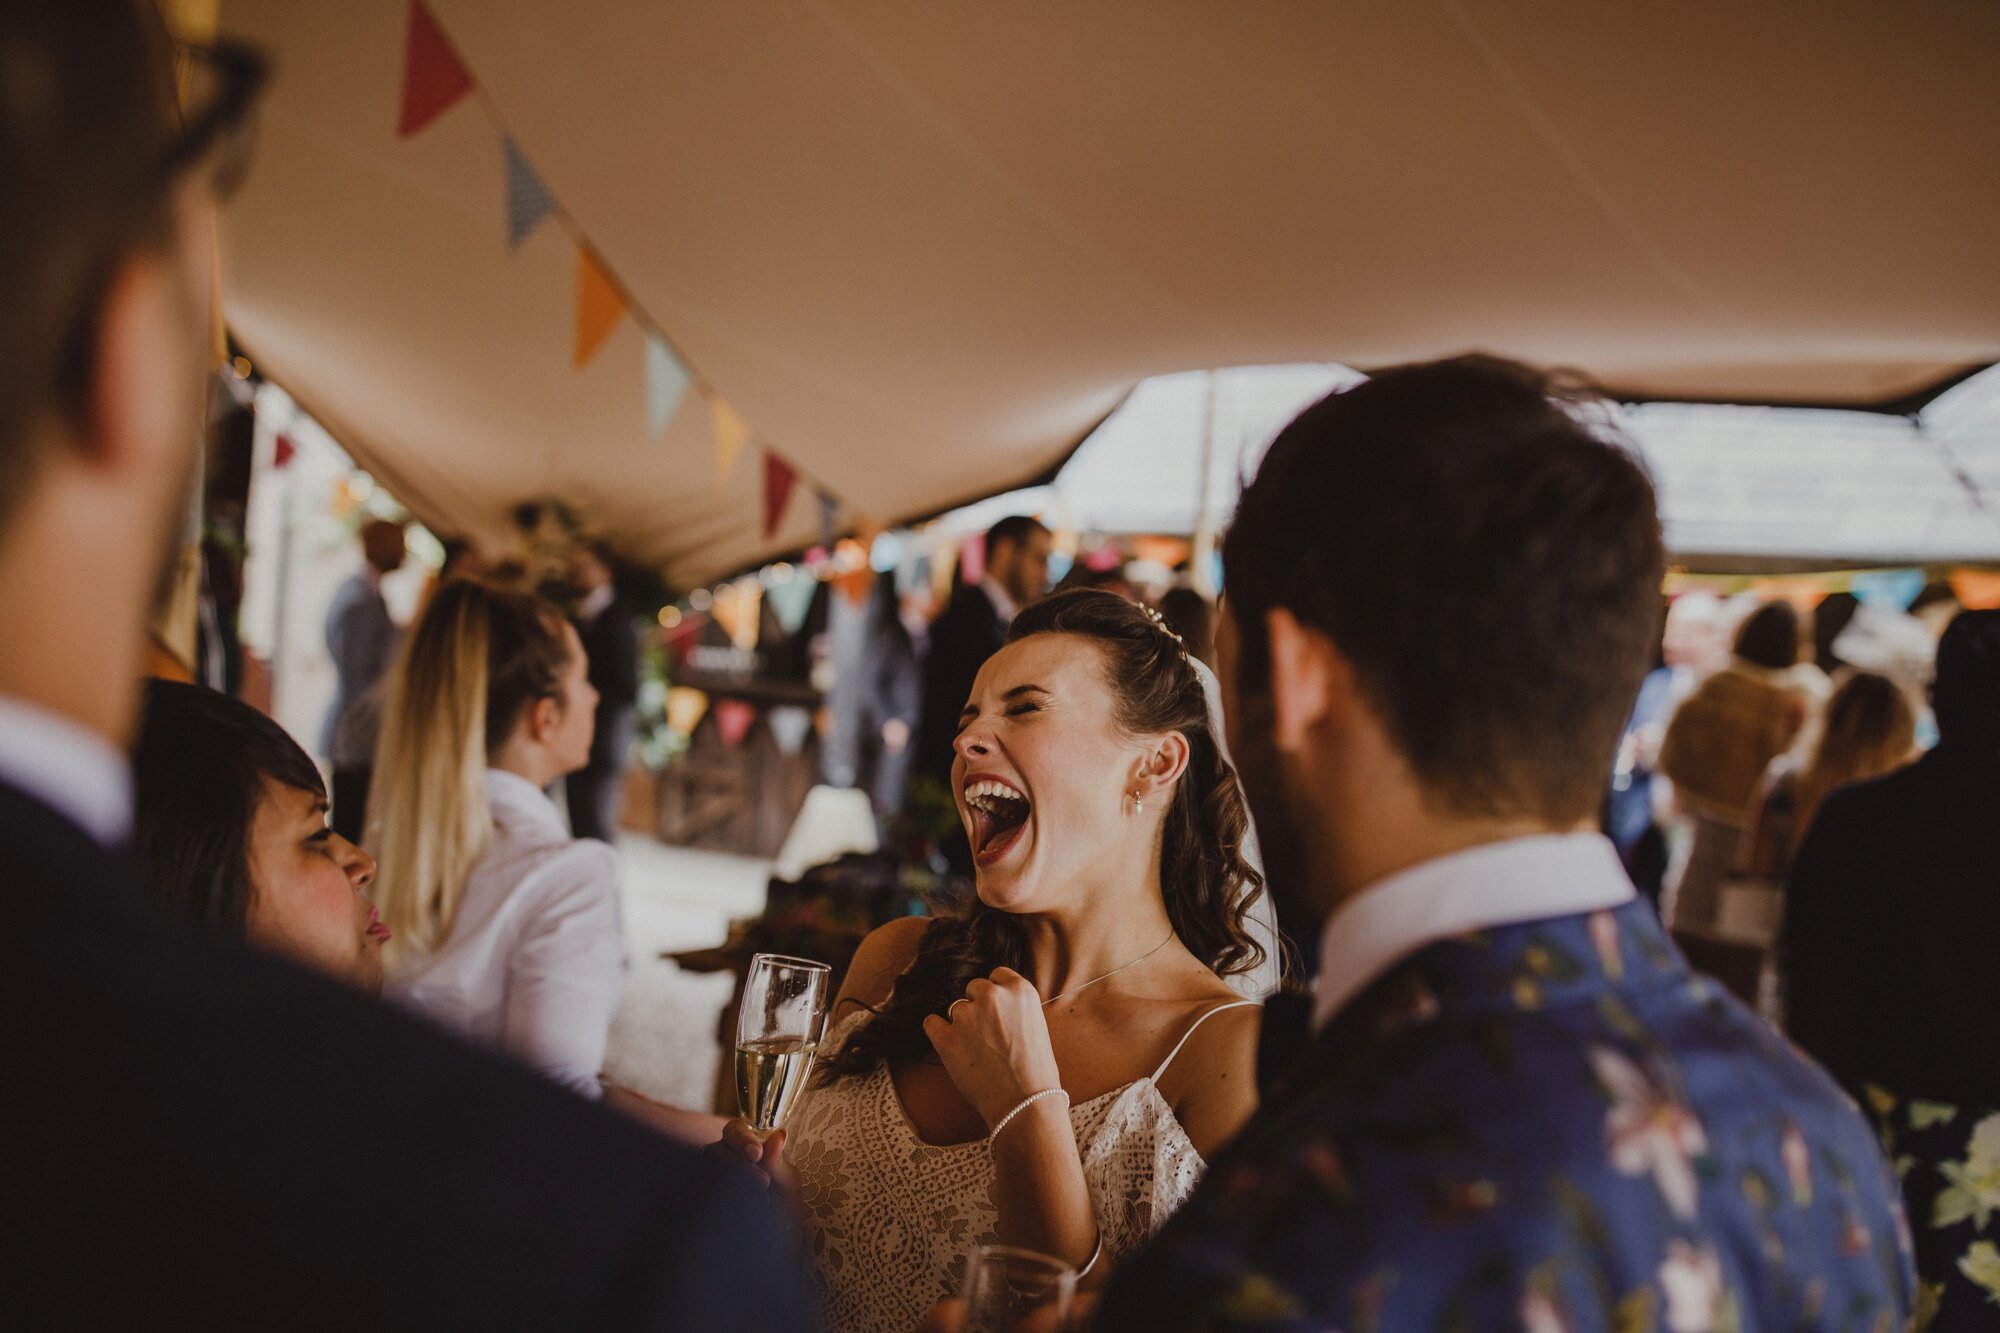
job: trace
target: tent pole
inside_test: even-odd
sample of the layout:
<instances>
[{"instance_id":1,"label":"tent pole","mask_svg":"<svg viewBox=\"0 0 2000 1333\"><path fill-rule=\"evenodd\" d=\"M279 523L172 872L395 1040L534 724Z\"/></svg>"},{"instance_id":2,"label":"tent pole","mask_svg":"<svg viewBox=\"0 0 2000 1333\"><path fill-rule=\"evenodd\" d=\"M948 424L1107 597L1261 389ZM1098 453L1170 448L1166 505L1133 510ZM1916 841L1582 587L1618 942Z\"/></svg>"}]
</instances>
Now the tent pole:
<instances>
[{"instance_id":1,"label":"tent pole","mask_svg":"<svg viewBox=\"0 0 2000 1333\"><path fill-rule=\"evenodd\" d=\"M1218 403L1217 371L1211 369L1207 374L1203 437L1197 481L1198 490L1196 519L1190 575L1191 586L1206 598L1214 600L1220 591L1213 576L1213 562L1211 558L1216 543L1216 516L1211 478L1215 444Z\"/></svg>"}]
</instances>

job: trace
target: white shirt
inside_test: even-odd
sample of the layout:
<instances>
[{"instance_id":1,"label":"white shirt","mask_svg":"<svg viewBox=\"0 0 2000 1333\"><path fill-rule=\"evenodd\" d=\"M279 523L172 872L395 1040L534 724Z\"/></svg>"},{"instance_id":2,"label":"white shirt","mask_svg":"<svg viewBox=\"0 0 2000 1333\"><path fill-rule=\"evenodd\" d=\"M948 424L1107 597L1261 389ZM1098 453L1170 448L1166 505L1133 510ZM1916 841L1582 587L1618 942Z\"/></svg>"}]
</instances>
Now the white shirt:
<instances>
[{"instance_id":1,"label":"white shirt","mask_svg":"<svg viewBox=\"0 0 2000 1333\"><path fill-rule=\"evenodd\" d=\"M1002 584L990 575L985 575L977 586L986 594L1003 626L1010 625L1019 613L1018 605Z\"/></svg>"},{"instance_id":2,"label":"white shirt","mask_svg":"<svg viewBox=\"0 0 2000 1333\"><path fill-rule=\"evenodd\" d=\"M0 696L0 780L45 804L85 830L100 844L111 848L129 841L133 819L133 790L129 758L103 736L66 717L20 699Z\"/></svg>"},{"instance_id":3,"label":"white shirt","mask_svg":"<svg viewBox=\"0 0 2000 1333\"><path fill-rule=\"evenodd\" d=\"M1524 836L1485 844L1423 862L1364 889L1336 910L1324 927L1315 994L1314 1027L1323 1027L1341 1008L1397 962L1432 943L1485 928L1618 907L1636 894L1611 841L1597 832Z\"/></svg>"},{"instance_id":4,"label":"white shirt","mask_svg":"<svg viewBox=\"0 0 2000 1333\"><path fill-rule=\"evenodd\" d=\"M544 793L519 775L489 768L486 778L493 823L492 841L468 877L449 936L438 950L400 960L384 993L449 1029L496 1049L591 1098L599 1095L598 1077L622 986L625 952L619 909L616 854L606 843L571 838L556 807Z\"/></svg>"},{"instance_id":5,"label":"white shirt","mask_svg":"<svg viewBox=\"0 0 2000 1333\"><path fill-rule=\"evenodd\" d=\"M610 605L614 599L615 589L612 584L607 583L593 590L581 599L575 609L575 619L587 626L594 624L596 620Z\"/></svg>"}]
</instances>

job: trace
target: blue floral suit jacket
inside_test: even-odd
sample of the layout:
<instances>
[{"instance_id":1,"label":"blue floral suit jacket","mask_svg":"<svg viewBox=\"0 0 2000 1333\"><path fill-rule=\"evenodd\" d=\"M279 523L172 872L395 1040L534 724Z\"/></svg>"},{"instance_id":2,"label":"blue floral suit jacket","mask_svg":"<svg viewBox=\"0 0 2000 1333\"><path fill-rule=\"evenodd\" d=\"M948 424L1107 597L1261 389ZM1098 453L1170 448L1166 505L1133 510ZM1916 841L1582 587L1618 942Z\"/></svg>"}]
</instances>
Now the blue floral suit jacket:
<instances>
[{"instance_id":1,"label":"blue floral suit jacket","mask_svg":"<svg viewBox=\"0 0 2000 1333\"><path fill-rule=\"evenodd\" d=\"M1612 1333L1901 1329L1912 1301L1913 1279L1895 1183L1871 1129L1832 1080L1712 982L1692 975L1646 904L1508 926L1430 945L1397 965L1336 1016L1177 1217L1115 1279L1098 1318L1104 1330L1606 1330Z\"/></svg>"}]
</instances>

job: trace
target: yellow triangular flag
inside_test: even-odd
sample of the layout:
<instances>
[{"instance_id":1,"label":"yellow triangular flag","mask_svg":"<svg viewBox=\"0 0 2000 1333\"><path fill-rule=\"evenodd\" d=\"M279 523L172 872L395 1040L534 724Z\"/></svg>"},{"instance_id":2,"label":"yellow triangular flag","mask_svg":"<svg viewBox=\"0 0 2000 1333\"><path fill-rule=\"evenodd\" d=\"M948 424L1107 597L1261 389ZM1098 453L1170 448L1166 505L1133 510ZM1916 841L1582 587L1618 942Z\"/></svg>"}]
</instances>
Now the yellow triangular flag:
<instances>
[{"instance_id":1,"label":"yellow triangular flag","mask_svg":"<svg viewBox=\"0 0 2000 1333\"><path fill-rule=\"evenodd\" d=\"M576 300L574 365L580 369L589 362L626 312L626 303L623 294L602 268L590 249L579 246Z\"/></svg>"},{"instance_id":2,"label":"yellow triangular flag","mask_svg":"<svg viewBox=\"0 0 2000 1333\"><path fill-rule=\"evenodd\" d=\"M709 394L708 400L711 411L715 447L716 485L718 489L725 487L733 468L735 458L750 436L750 428L728 403L716 394Z\"/></svg>"}]
</instances>

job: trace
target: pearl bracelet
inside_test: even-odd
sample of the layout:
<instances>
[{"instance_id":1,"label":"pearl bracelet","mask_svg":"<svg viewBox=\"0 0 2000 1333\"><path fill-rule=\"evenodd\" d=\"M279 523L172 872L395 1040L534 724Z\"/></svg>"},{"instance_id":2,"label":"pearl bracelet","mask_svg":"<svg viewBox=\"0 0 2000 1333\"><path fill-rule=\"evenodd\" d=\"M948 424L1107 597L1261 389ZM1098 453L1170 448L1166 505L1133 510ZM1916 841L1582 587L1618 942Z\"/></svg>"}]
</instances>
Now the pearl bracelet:
<instances>
[{"instance_id":1,"label":"pearl bracelet","mask_svg":"<svg viewBox=\"0 0 2000 1333\"><path fill-rule=\"evenodd\" d=\"M1031 1094L1000 1118L989 1131L987 1142L989 1147L1000 1132L1017 1116L1031 1105L1046 1098L1060 1095L1068 1106L1070 1096L1065 1089L1057 1086Z\"/></svg>"}]
</instances>

